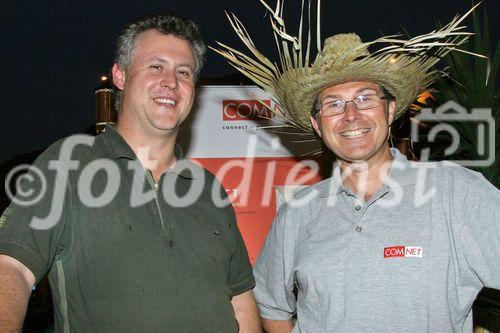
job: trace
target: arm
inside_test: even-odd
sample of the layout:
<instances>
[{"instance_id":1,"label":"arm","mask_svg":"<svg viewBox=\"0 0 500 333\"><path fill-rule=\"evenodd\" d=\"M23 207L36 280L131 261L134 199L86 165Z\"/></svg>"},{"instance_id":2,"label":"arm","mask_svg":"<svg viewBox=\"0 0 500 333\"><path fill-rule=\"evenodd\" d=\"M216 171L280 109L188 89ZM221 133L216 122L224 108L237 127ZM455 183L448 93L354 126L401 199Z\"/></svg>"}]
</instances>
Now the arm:
<instances>
[{"instance_id":1,"label":"arm","mask_svg":"<svg viewBox=\"0 0 500 333\"><path fill-rule=\"evenodd\" d=\"M286 218L286 210L281 207L271 229L267 236L264 246L254 267L254 274L256 281L256 286L253 291L257 302L265 331L270 333L287 332L291 332L293 327L292 317L296 311L296 298L294 294L294 261L296 233L293 228L286 228L285 222Z\"/></svg>"},{"instance_id":2,"label":"arm","mask_svg":"<svg viewBox=\"0 0 500 333\"><path fill-rule=\"evenodd\" d=\"M0 255L0 332L7 333L21 332L23 322L32 288L35 282L35 278L31 271L20 262L13 258L5 255Z\"/></svg>"},{"instance_id":3,"label":"arm","mask_svg":"<svg viewBox=\"0 0 500 333\"><path fill-rule=\"evenodd\" d=\"M500 290L500 267L499 263L500 251L500 230L499 226L500 218L500 191L491 184L480 174L472 173L472 177L468 174L455 176L452 191L452 200L451 212L454 223L461 227L456 229L458 249L464 256L465 260L458 263L464 264L463 269L459 271L464 285L474 285L479 291L483 286Z\"/></svg>"},{"instance_id":4,"label":"arm","mask_svg":"<svg viewBox=\"0 0 500 333\"><path fill-rule=\"evenodd\" d=\"M239 332L244 333L257 333L262 332L260 320L258 313L257 305L251 290L249 290L241 294L234 296L231 301L235 314L237 320L239 325Z\"/></svg>"},{"instance_id":5,"label":"arm","mask_svg":"<svg viewBox=\"0 0 500 333\"><path fill-rule=\"evenodd\" d=\"M274 320L262 318L262 321L265 332L270 333L288 333L292 332L293 326L293 324L292 319L284 320Z\"/></svg>"}]
</instances>

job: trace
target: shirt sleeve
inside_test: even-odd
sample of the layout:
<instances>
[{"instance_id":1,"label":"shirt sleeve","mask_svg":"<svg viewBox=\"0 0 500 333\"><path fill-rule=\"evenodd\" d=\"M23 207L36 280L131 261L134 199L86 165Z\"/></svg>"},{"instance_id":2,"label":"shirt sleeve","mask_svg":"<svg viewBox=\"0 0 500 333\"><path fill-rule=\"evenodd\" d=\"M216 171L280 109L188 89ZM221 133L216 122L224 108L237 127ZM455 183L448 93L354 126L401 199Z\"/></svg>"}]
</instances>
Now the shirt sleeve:
<instances>
[{"instance_id":1,"label":"shirt sleeve","mask_svg":"<svg viewBox=\"0 0 500 333\"><path fill-rule=\"evenodd\" d=\"M230 225L231 233L234 243L234 250L232 255L230 264L229 285L232 292L232 296L238 295L255 287L255 280L253 274L253 270L248 255L247 250L238 227L236 221L234 211L231 205L228 205L228 216L230 216L231 223Z\"/></svg>"},{"instance_id":2,"label":"shirt sleeve","mask_svg":"<svg viewBox=\"0 0 500 333\"><path fill-rule=\"evenodd\" d=\"M296 298L294 294L294 284L293 267L295 247L295 242L294 237L287 236L290 232L287 228L287 206L285 203L280 209L274 221L254 268L254 273L256 281L256 286L254 290L254 294L258 304L261 315L264 318L274 320L286 320L292 317L296 311Z\"/></svg>"},{"instance_id":3,"label":"shirt sleeve","mask_svg":"<svg viewBox=\"0 0 500 333\"><path fill-rule=\"evenodd\" d=\"M213 179L214 185L217 187L220 194L220 198L226 203L223 207L225 217L228 224L231 247L231 256L229 265L228 284L231 296L236 296L254 288L255 282L252 266L249 259L247 250L237 224L235 213L230 201L224 189L218 180L210 173L206 171Z\"/></svg>"},{"instance_id":4,"label":"shirt sleeve","mask_svg":"<svg viewBox=\"0 0 500 333\"><path fill-rule=\"evenodd\" d=\"M57 149L51 148L43 153L28 170L25 175L19 177L20 181L15 183L17 194L5 210L0 218L0 253L11 256L24 264L35 276L38 283L50 268L55 257L59 250L59 241L64 228L63 220L68 211L66 205L69 201L68 194L67 178L50 167L50 161L57 159ZM59 189L53 185L59 181Z\"/></svg>"},{"instance_id":5,"label":"shirt sleeve","mask_svg":"<svg viewBox=\"0 0 500 333\"><path fill-rule=\"evenodd\" d=\"M481 282L483 286L500 290L500 191L491 184L480 173L472 172L459 181L454 182L455 186L452 190L452 213L455 219L462 222L458 235L458 240L461 252L463 253L468 269L472 271L474 276Z\"/></svg>"}]
</instances>

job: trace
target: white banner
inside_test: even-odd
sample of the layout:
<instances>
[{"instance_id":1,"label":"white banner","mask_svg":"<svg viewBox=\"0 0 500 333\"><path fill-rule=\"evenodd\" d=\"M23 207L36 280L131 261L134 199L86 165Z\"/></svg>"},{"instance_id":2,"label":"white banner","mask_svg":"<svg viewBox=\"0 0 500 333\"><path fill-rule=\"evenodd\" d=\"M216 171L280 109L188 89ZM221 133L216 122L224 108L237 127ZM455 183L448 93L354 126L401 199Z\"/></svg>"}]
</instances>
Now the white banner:
<instances>
[{"instance_id":1,"label":"white banner","mask_svg":"<svg viewBox=\"0 0 500 333\"><path fill-rule=\"evenodd\" d=\"M301 156L320 147L318 143L310 144L294 142L304 138L303 136L278 134L270 128L264 129L262 128L281 124L280 118L268 109L275 110L280 108L259 88L254 86L202 86L197 89L197 99L193 108L192 113L182 126L177 141L183 149L185 156L195 158L265 157L282 157ZM266 104L269 109L263 106L262 103Z\"/></svg>"}]
</instances>

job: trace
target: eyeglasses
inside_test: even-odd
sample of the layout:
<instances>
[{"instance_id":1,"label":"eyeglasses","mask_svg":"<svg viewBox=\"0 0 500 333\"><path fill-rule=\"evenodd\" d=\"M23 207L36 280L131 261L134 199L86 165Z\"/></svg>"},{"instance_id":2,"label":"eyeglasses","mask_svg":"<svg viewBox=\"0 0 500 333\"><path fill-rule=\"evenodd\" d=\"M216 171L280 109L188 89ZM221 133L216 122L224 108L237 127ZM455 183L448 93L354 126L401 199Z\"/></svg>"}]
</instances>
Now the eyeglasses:
<instances>
[{"instance_id":1,"label":"eyeglasses","mask_svg":"<svg viewBox=\"0 0 500 333\"><path fill-rule=\"evenodd\" d=\"M321 102L317 109L319 110L322 116L326 117L333 116L341 114L345 112L345 107L347 103L352 102L357 110L365 110L377 107L381 105L383 100L388 98L384 96L381 97L377 95L360 95L351 100L334 100L327 98Z\"/></svg>"}]
</instances>

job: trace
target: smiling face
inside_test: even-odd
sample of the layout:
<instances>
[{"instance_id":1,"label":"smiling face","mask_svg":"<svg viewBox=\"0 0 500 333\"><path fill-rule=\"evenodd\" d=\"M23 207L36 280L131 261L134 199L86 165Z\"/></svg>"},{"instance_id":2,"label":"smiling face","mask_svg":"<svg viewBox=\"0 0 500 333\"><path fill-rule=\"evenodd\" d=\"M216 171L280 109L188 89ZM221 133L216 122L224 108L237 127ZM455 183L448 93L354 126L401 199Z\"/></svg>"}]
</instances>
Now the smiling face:
<instances>
[{"instance_id":1,"label":"smiling face","mask_svg":"<svg viewBox=\"0 0 500 333\"><path fill-rule=\"evenodd\" d=\"M377 161L384 162L391 158L388 141L389 133L389 127L393 120L395 105L394 101L382 100L381 106L365 110L357 110L352 103L346 103L345 112L337 115L326 117L319 113L314 117L310 117L313 127L329 149L335 153L338 160L350 163L361 162L366 162L370 164ZM319 103L328 100L351 100L361 95L371 95L384 96L382 89L377 83L361 82L350 82L333 86L325 89L318 96Z\"/></svg>"},{"instance_id":2,"label":"smiling face","mask_svg":"<svg viewBox=\"0 0 500 333\"><path fill-rule=\"evenodd\" d=\"M177 133L178 127L188 115L193 103L194 95L195 73L196 64L190 43L173 35L165 35L153 30L148 30L138 35L135 41L131 63L124 69L115 64L113 68L113 82L122 92L122 101L120 113L120 121L122 128L128 128L136 132L156 135L161 134Z\"/></svg>"}]
</instances>

